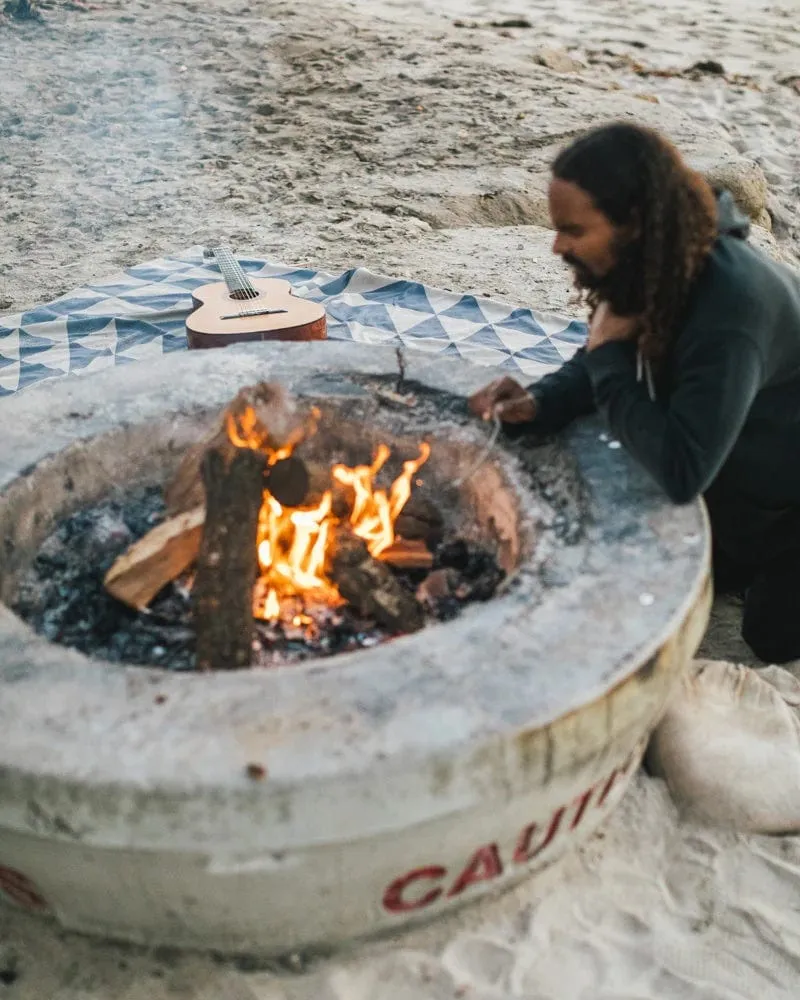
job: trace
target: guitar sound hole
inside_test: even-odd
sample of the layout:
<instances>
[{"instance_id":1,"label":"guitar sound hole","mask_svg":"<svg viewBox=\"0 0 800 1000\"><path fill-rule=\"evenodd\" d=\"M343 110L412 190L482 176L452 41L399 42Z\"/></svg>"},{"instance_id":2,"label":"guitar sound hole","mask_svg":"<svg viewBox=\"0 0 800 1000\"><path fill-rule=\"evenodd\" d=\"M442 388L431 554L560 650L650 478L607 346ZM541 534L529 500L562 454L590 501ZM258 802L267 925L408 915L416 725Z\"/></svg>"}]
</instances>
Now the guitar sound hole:
<instances>
[{"instance_id":1,"label":"guitar sound hole","mask_svg":"<svg viewBox=\"0 0 800 1000\"><path fill-rule=\"evenodd\" d=\"M230 298L240 301L241 300L251 300L257 298L259 293L253 289L238 289L230 293Z\"/></svg>"}]
</instances>

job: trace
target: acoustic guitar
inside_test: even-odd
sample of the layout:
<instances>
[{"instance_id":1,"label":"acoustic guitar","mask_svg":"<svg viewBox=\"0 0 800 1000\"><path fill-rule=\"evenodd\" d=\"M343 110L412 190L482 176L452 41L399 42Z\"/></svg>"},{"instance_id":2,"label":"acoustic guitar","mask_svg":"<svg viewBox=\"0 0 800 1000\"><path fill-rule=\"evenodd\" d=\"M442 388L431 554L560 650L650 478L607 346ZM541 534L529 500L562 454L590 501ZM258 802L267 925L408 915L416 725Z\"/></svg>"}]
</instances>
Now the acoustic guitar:
<instances>
[{"instance_id":1,"label":"acoustic guitar","mask_svg":"<svg viewBox=\"0 0 800 1000\"><path fill-rule=\"evenodd\" d=\"M258 278L251 280L234 257L229 247L221 246L205 252L205 256L215 258L225 280L198 287L192 295L194 309L185 320L189 349L221 347L244 341L300 341L323 340L327 337L326 315L322 305L295 296L288 281L280 279Z\"/></svg>"}]
</instances>

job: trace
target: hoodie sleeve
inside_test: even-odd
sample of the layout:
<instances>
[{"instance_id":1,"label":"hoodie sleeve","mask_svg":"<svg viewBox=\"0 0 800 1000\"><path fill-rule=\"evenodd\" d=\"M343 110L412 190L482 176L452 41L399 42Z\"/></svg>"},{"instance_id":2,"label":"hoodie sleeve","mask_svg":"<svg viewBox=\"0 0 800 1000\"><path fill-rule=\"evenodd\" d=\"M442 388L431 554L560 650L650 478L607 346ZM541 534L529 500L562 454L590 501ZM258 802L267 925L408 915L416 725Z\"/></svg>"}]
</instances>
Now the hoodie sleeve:
<instances>
[{"instance_id":1,"label":"hoodie sleeve","mask_svg":"<svg viewBox=\"0 0 800 1000\"><path fill-rule=\"evenodd\" d=\"M530 390L537 406L535 428L545 433L557 432L579 416L590 414L596 410L592 385L586 365L586 348L580 348L572 358L555 371L546 375L531 386Z\"/></svg>"},{"instance_id":2,"label":"hoodie sleeve","mask_svg":"<svg viewBox=\"0 0 800 1000\"><path fill-rule=\"evenodd\" d=\"M762 361L754 342L740 330L720 329L705 337L689 338L675 360L674 389L667 402L651 401L645 385L636 380L635 349L629 344L609 342L586 354L586 365L598 408L611 432L640 464L644 466L675 503L688 503L704 492L713 481L737 440L762 381Z\"/></svg>"}]
</instances>

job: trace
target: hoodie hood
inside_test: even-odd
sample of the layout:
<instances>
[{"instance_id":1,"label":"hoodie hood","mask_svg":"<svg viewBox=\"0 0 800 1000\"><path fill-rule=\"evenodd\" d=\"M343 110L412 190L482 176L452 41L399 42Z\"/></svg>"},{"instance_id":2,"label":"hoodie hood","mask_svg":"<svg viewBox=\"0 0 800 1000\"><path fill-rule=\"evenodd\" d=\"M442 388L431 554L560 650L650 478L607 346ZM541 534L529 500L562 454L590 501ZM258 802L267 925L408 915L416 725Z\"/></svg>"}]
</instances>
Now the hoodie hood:
<instances>
[{"instance_id":1,"label":"hoodie hood","mask_svg":"<svg viewBox=\"0 0 800 1000\"><path fill-rule=\"evenodd\" d=\"M750 218L740 210L729 190L716 189L715 193L717 197L718 219L718 231L720 236L730 236L745 240L749 237L750 230Z\"/></svg>"}]
</instances>

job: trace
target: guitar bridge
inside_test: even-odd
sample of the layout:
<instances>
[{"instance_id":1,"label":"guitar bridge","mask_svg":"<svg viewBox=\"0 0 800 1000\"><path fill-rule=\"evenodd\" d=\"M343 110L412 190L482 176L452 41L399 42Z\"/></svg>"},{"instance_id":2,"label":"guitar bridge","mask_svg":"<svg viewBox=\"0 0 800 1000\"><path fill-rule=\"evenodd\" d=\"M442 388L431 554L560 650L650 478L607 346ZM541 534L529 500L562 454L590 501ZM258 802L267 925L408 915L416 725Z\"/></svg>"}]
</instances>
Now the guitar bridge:
<instances>
[{"instance_id":1,"label":"guitar bridge","mask_svg":"<svg viewBox=\"0 0 800 1000\"><path fill-rule=\"evenodd\" d=\"M219 318L223 320L237 319L247 317L254 317L264 315L270 315L286 313L286 309L253 308L251 309L246 309L230 314L223 315Z\"/></svg>"}]
</instances>

